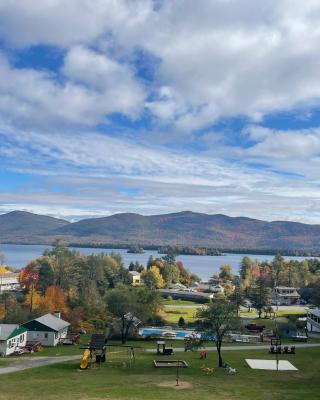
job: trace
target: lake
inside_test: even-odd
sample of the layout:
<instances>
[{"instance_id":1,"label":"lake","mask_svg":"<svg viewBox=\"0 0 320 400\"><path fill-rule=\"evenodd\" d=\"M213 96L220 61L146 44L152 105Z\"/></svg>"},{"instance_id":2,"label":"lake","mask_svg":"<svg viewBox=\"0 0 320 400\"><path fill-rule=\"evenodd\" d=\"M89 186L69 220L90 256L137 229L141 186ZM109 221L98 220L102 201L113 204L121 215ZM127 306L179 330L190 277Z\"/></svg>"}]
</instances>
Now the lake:
<instances>
[{"instance_id":1,"label":"lake","mask_svg":"<svg viewBox=\"0 0 320 400\"><path fill-rule=\"evenodd\" d=\"M183 262L184 266L191 272L196 274L203 279L207 279L219 271L219 267L224 264L230 264L233 268L234 273L238 272L240 263L245 254L227 254L223 256L201 256L181 255L175 258ZM30 261L42 255L44 250L50 248L50 246L40 245L26 245L0 244L0 251L4 253L5 257L5 264L15 267L19 269L25 266ZM74 249L86 255L100 253L102 252L109 253L113 251L118 253L122 256L125 266L128 267L131 261L137 261L145 266L151 254L154 258L162 256L156 251L146 251L142 254L135 254L127 253L125 249L76 248ZM267 260L269 261L273 259L273 256L267 255L248 255L251 259L256 259L260 261ZM302 260L307 257L285 257L283 258Z\"/></svg>"}]
</instances>

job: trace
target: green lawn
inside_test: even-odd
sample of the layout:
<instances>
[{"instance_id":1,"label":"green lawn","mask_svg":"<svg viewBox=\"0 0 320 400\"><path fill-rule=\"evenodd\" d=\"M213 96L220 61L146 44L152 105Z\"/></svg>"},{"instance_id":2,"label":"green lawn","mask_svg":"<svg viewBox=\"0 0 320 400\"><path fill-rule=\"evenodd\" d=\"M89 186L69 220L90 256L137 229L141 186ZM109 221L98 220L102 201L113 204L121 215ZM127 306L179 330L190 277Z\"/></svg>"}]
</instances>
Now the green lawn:
<instances>
[{"instance_id":1,"label":"green lawn","mask_svg":"<svg viewBox=\"0 0 320 400\"><path fill-rule=\"evenodd\" d=\"M186 323L189 322L193 322L196 318L197 308L179 308L178 306L176 307L165 308L165 320L170 323L178 323L180 317L183 317Z\"/></svg>"},{"instance_id":2,"label":"green lawn","mask_svg":"<svg viewBox=\"0 0 320 400\"><path fill-rule=\"evenodd\" d=\"M272 358L266 351L225 351L224 355L227 362L238 370L236 375L228 375L225 370L216 369L212 376L205 376L200 367L204 364L209 367L217 365L216 353L209 353L208 358L205 363L199 359L198 353L177 353L170 359L185 359L189 364L189 368L181 370L181 380L188 383L189 388L177 390L174 386L176 369L155 369L151 364L156 355L140 352L137 356L134 366L125 368L122 364L127 362L127 358L123 351L115 348L113 354L109 356L108 361L101 368L94 366L90 370L78 371L79 362L72 362L34 369L13 374L0 376L0 400L14 399L19 400L44 399L53 400L96 400L100 399L117 400L125 399L136 400L143 399L184 400L189 398L193 400L285 400L318 399L320 390L320 362L320 349L298 349L296 355L280 356L286 359L290 359L299 370L295 372L258 371L249 369L245 362L245 358ZM162 385L170 387L162 387L158 385Z\"/></svg>"},{"instance_id":3,"label":"green lawn","mask_svg":"<svg viewBox=\"0 0 320 400\"><path fill-rule=\"evenodd\" d=\"M171 299L172 300L164 299L162 301L163 306L164 305L177 305L175 306L184 305L194 305L195 307L199 307L203 305L203 304L196 302L184 300L180 300L180 299L175 300Z\"/></svg>"}]
</instances>

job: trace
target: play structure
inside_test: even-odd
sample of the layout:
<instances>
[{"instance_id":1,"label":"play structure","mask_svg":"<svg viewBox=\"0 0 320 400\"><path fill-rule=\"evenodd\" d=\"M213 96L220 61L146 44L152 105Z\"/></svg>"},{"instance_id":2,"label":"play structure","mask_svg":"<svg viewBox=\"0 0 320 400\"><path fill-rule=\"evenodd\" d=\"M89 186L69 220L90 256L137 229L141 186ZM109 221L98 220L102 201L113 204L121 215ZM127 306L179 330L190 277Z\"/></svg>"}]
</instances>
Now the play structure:
<instances>
[{"instance_id":1,"label":"play structure","mask_svg":"<svg viewBox=\"0 0 320 400\"><path fill-rule=\"evenodd\" d=\"M108 352L107 350L108 359L109 363L114 366L119 364L123 367L130 367L134 365L135 361L136 353L144 350L144 348L140 346L125 345L109 344L107 346Z\"/></svg>"},{"instance_id":2,"label":"play structure","mask_svg":"<svg viewBox=\"0 0 320 400\"><path fill-rule=\"evenodd\" d=\"M175 368L176 370L176 386L179 386L179 382L180 376L179 372L180 368L188 368L188 365L186 361L184 360L153 360L154 367L157 368Z\"/></svg>"},{"instance_id":3,"label":"play structure","mask_svg":"<svg viewBox=\"0 0 320 400\"><path fill-rule=\"evenodd\" d=\"M204 341L200 336L195 333L193 333L184 339L185 351L187 351L189 350L193 352L193 351L197 351L202 345Z\"/></svg>"},{"instance_id":4,"label":"play structure","mask_svg":"<svg viewBox=\"0 0 320 400\"><path fill-rule=\"evenodd\" d=\"M157 341L157 354L160 355L172 355L173 353L173 348L171 347L166 347L166 345L165 341Z\"/></svg>"},{"instance_id":5,"label":"play structure","mask_svg":"<svg viewBox=\"0 0 320 400\"><path fill-rule=\"evenodd\" d=\"M140 346L125 345L115 344L107 344L107 339L105 334L93 334L89 343L87 347L81 348L85 350L80 364L80 369L84 370L90 367L95 357L95 362L101 366L101 363L105 363L107 354L110 366L115 366L120 364L123 367L130 367L134 364L135 360L135 356L137 351L144 350L144 348Z\"/></svg>"},{"instance_id":6,"label":"play structure","mask_svg":"<svg viewBox=\"0 0 320 400\"><path fill-rule=\"evenodd\" d=\"M169 367L180 368L188 368L188 365L186 361L184 360L153 360L153 363L156 368L165 368Z\"/></svg>"},{"instance_id":7,"label":"play structure","mask_svg":"<svg viewBox=\"0 0 320 400\"><path fill-rule=\"evenodd\" d=\"M80 369L84 370L88 368L92 362L92 361L95 356L96 360L95 360L100 366L102 362L105 362L106 356L106 342L107 342L106 338L104 334L93 334L89 343L88 347L84 348L83 358L82 359L80 365Z\"/></svg>"}]
</instances>

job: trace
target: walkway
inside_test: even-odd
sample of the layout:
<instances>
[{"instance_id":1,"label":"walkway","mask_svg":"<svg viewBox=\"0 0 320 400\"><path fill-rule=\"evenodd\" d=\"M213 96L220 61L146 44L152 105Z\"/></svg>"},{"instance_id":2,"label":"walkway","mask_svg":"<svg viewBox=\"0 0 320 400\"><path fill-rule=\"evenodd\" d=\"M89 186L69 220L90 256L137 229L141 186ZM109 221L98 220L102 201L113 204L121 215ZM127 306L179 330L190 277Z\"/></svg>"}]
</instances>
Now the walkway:
<instances>
[{"instance_id":1,"label":"walkway","mask_svg":"<svg viewBox=\"0 0 320 400\"><path fill-rule=\"evenodd\" d=\"M5 367L0 367L0 375L12 373L21 371L34 368L61 363L64 362L76 360L80 360L82 356L80 355L75 355L71 356L67 356L45 357L30 357L28 358L24 357L19 360L23 363L18 365L13 365Z\"/></svg>"},{"instance_id":2,"label":"walkway","mask_svg":"<svg viewBox=\"0 0 320 400\"><path fill-rule=\"evenodd\" d=\"M246 345L236 346L238 345L232 346L222 346L222 350L225 351L233 351L254 350L267 350L270 348L270 344L266 345ZM297 348L309 348L320 347L320 343L294 343L293 345ZM174 352L183 352L186 350L183 348L173 348ZM206 347L207 352L208 351L216 351L216 347ZM155 353L157 352L156 349L146 349L146 352Z\"/></svg>"}]
</instances>

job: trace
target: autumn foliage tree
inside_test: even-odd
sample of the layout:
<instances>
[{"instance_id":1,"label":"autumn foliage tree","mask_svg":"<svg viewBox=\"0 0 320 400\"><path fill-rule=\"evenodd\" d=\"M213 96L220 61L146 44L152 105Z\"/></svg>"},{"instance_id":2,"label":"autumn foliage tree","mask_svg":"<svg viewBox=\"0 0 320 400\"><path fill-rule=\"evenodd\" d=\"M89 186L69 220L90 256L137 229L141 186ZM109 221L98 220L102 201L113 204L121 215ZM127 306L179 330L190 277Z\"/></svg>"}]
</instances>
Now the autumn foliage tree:
<instances>
[{"instance_id":1,"label":"autumn foliage tree","mask_svg":"<svg viewBox=\"0 0 320 400\"><path fill-rule=\"evenodd\" d=\"M32 261L26 267L21 270L19 277L20 284L22 288L27 290L28 293L30 298L29 301L29 309L31 313L33 310L33 301L35 293L39 283L39 279L38 266L36 262Z\"/></svg>"},{"instance_id":2,"label":"autumn foliage tree","mask_svg":"<svg viewBox=\"0 0 320 400\"><path fill-rule=\"evenodd\" d=\"M165 287L164 286L164 280L161 275L160 272L159 268L156 266L152 266L150 269L143 272L142 275L143 280L146 286L152 289L158 288L157 289Z\"/></svg>"},{"instance_id":3,"label":"autumn foliage tree","mask_svg":"<svg viewBox=\"0 0 320 400\"><path fill-rule=\"evenodd\" d=\"M51 286L49 287L48 287L45 294L42 298L41 300L41 304L40 308L42 312L52 313L53 312L58 311L63 313L67 313L68 311L68 307L66 301L65 295L62 289L58 286Z\"/></svg>"}]
</instances>

